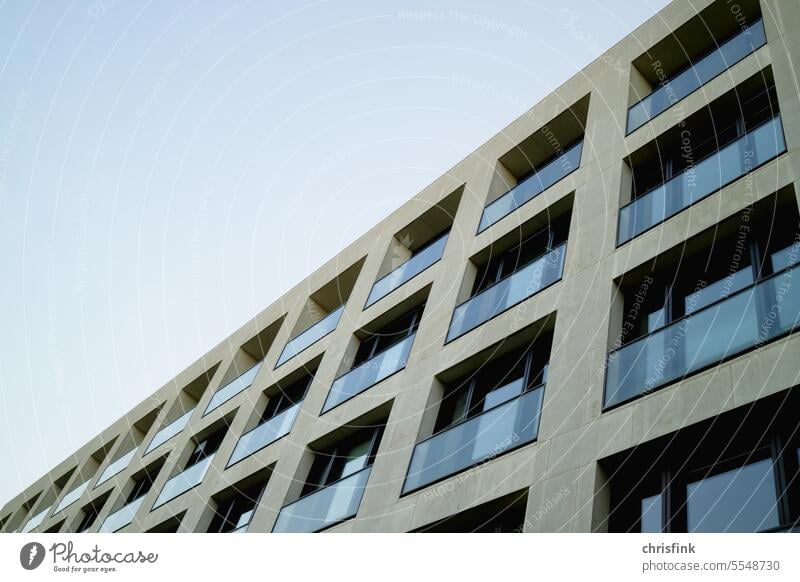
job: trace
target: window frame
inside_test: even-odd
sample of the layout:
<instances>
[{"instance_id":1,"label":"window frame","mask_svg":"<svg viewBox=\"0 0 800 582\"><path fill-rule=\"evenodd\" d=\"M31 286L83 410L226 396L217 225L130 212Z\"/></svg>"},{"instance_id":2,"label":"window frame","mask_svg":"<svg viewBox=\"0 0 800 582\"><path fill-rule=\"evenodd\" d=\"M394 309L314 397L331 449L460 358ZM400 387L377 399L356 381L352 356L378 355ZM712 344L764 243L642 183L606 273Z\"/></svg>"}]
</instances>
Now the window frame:
<instances>
[{"instance_id":1,"label":"window frame","mask_svg":"<svg viewBox=\"0 0 800 582\"><path fill-rule=\"evenodd\" d=\"M382 425L366 428L344 438L325 450L314 452L314 459L308 473L299 499L312 494L373 465L386 425ZM350 473L331 478L334 465L343 459L341 452L345 447L352 449L353 443L359 443L368 442L367 456L364 466L357 470ZM314 481L310 480L315 472L319 473L318 477L313 477ZM362 435L366 436L369 432L368 438L361 439L357 438ZM325 459L323 463L317 464L321 458Z\"/></svg>"},{"instance_id":2,"label":"window frame","mask_svg":"<svg viewBox=\"0 0 800 582\"><path fill-rule=\"evenodd\" d=\"M480 369L473 373L464 381L457 383L455 388L445 388L445 393L440 401L433 432L426 439L437 435L507 403L514 398L512 398L486 408L477 409L477 405L485 402L486 397L493 392L519 380L523 380L523 389L516 398L546 385L549 368L550 352L552 344L552 336L548 333L546 337L538 338L524 349L512 351L488 362L496 364L504 358L513 358L517 355L520 361L524 358L522 365L523 375L513 379L503 378L500 384L496 384L489 390L484 392L478 385L485 378ZM446 398L458 398L466 392L466 399L462 413L458 419L454 419L446 424L442 424L442 414L445 410L443 406ZM546 360L538 368L535 361L539 348L546 348L548 355ZM541 381L533 383L540 375ZM536 372L536 376L532 376L532 372ZM476 402L475 396L479 398Z\"/></svg>"},{"instance_id":3,"label":"window frame","mask_svg":"<svg viewBox=\"0 0 800 582\"><path fill-rule=\"evenodd\" d=\"M214 515L209 525L208 533L231 533L245 525L249 526L252 521L252 515L248 523L236 526L224 531L222 529L226 524L235 525L230 519L233 510L236 505L236 501L244 496L253 500L253 505L252 509L246 510L255 513L265 492L268 480L255 483L249 487L241 488L236 487L235 493L217 502L217 506L214 511ZM224 517L220 513L220 509L224 503L228 504ZM249 497L249 492L254 491L258 486L259 490L255 497ZM218 518L221 520L218 528L213 530L214 521ZM239 515L240 518L246 511Z\"/></svg>"},{"instance_id":4,"label":"window frame","mask_svg":"<svg viewBox=\"0 0 800 582\"><path fill-rule=\"evenodd\" d=\"M776 526L759 530L753 533L780 531L800 524L800 442L800 434L787 435L785 427L776 432L759 437L758 441L732 454L723 456L727 446L719 447L723 454L714 455L713 451L701 452L699 458L685 459L667 455L668 459L657 464L640 477L638 482L629 488L624 482L614 484L614 477L611 478L612 502L610 509L610 531L641 532L642 518L642 502L656 495L661 497L661 531L651 533L694 533L688 531L688 512L687 489L689 485L696 483L767 460L771 461L778 522ZM614 504L615 489L628 491L618 502ZM711 463L705 464L708 457L714 457Z\"/></svg>"}]
</instances>

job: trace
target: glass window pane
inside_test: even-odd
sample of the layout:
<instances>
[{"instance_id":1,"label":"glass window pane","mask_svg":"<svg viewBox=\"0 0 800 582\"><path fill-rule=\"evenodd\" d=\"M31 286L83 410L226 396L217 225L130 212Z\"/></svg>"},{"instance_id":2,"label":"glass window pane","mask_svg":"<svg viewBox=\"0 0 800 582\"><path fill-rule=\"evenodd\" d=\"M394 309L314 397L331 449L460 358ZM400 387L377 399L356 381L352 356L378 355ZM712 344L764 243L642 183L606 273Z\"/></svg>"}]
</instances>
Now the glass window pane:
<instances>
[{"instance_id":1,"label":"glass window pane","mask_svg":"<svg viewBox=\"0 0 800 582\"><path fill-rule=\"evenodd\" d=\"M489 392L484 399L482 410L487 410L512 399L520 395L524 388L524 379L521 378L510 383Z\"/></svg>"},{"instance_id":2,"label":"glass window pane","mask_svg":"<svg viewBox=\"0 0 800 582\"><path fill-rule=\"evenodd\" d=\"M666 313L666 307L661 307L655 311L647 314L647 327L644 333L649 333L661 328L665 325Z\"/></svg>"},{"instance_id":3,"label":"glass window pane","mask_svg":"<svg viewBox=\"0 0 800 582\"><path fill-rule=\"evenodd\" d=\"M349 475L358 471L365 467L368 458L371 441L367 440L360 443L353 447L342 459L341 470L334 479L337 479Z\"/></svg>"},{"instance_id":4,"label":"glass window pane","mask_svg":"<svg viewBox=\"0 0 800 582\"><path fill-rule=\"evenodd\" d=\"M787 268L796 264L800 258L800 249L795 245L790 245L790 246L775 252L771 256L771 262L772 272L775 273Z\"/></svg>"},{"instance_id":5,"label":"glass window pane","mask_svg":"<svg viewBox=\"0 0 800 582\"><path fill-rule=\"evenodd\" d=\"M748 266L740 271L733 273L726 277L708 285L688 295L684 299L684 306L685 314L689 314L730 295L753 284L754 281L752 268Z\"/></svg>"},{"instance_id":6,"label":"glass window pane","mask_svg":"<svg viewBox=\"0 0 800 582\"><path fill-rule=\"evenodd\" d=\"M687 523L689 532L757 532L779 525L772 459L767 459L691 483L687 487Z\"/></svg>"},{"instance_id":7,"label":"glass window pane","mask_svg":"<svg viewBox=\"0 0 800 582\"><path fill-rule=\"evenodd\" d=\"M232 529L237 529L245 525L249 524L251 520L254 513L253 508L241 514L235 524L235 527Z\"/></svg>"},{"instance_id":8,"label":"glass window pane","mask_svg":"<svg viewBox=\"0 0 800 582\"><path fill-rule=\"evenodd\" d=\"M438 432L464 419L466 409L468 393L469 393L468 386L463 386L457 390L448 394L443 398L435 427L434 432Z\"/></svg>"},{"instance_id":9,"label":"glass window pane","mask_svg":"<svg viewBox=\"0 0 800 582\"><path fill-rule=\"evenodd\" d=\"M662 497L660 493L643 499L641 503L641 533L656 533L662 531L663 518L662 517Z\"/></svg>"}]
</instances>

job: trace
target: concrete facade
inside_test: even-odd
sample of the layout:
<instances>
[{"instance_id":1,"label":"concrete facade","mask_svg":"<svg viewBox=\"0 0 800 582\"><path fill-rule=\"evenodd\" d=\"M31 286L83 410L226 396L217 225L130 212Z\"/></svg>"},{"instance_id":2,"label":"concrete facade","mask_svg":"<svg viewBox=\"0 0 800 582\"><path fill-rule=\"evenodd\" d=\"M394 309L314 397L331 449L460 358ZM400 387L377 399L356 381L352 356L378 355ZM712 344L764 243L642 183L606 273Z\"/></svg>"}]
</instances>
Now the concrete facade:
<instances>
[{"instance_id":1,"label":"concrete facade","mask_svg":"<svg viewBox=\"0 0 800 582\"><path fill-rule=\"evenodd\" d=\"M18 531L33 517L91 479L76 501L57 514L48 513L34 531L74 531L88 502L108 496L90 531L96 531L107 516L123 506L134 476L158 460L164 463L131 524L120 531L206 531L214 512L216 495L255 474L269 477L248 531L271 531L281 507L297 498L313 457L308 446L333 440L344 425L379 414L387 423L357 514L326 531L369 532L408 532L514 492L527 491L524 532L585 532L606 530L609 507L606 478L598 461L688 425L796 386L800 377L800 336L788 335L604 412L605 361L618 332L619 278L783 188L800 195L800 2L780 0L759 1L768 42L653 120L626 136L627 108L653 89L632 66L652 47L710 7L733 14L733 3L722 0L676 0L454 167L314 273L5 505L0 512L2 532ZM616 241L619 210L631 197L625 159L744 81L768 68L772 72L788 151L625 244ZM432 431L438 376L519 332L539 326L553 330L552 348L537 440L425 488L402 496L403 482L415 444ZM454 341L444 342L454 308L468 297L476 260L494 243L545 217L561 204L572 211L562 279ZM475 235L485 205L515 184L513 150L531 136L562 131L565 111L573 116L586 103L581 167L479 234ZM324 414L319 414L333 381L347 370L358 342L357 330L371 329L400 307L425 297L426 307L406 368ZM304 368L316 368L314 379L289 434L227 469L226 463L239 437L254 426L267 389ZM452 226L442 259L391 293L364 309L372 284L396 264L389 258L408 255L402 234L410 231L415 239L426 238L431 209L452 208ZM149 511L165 482L185 464L193 438L219 425L224 418L230 427L201 484L157 509ZM331 289L347 290L345 309L335 330L274 370L286 342L335 306ZM251 386L204 416L203 412L218 388L263 356L264 362ZM159 428L195 406L184 430L146 455L144 451ZM137 449L126 469L97 487L94 483L107 466L133 447Z\"/></svg>"}]
</instances>

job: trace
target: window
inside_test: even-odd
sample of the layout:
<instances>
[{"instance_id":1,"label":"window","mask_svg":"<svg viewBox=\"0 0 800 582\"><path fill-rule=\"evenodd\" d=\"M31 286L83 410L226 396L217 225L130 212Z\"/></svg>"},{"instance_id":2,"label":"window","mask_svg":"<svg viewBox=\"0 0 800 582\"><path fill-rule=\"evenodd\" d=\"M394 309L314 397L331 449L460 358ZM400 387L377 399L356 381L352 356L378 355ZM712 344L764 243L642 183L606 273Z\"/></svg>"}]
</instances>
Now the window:
<instances>
[{"instance_id":1,"label":"window","mask_svg":"<svg viewBox=\"0 0 800 582\"><path fill-rule=\"evenodd\" d=\"M693 533L734 532L756 532L774 529L780 525L775 462L766 449L752 452L757 457L765 457L752 462L746 461L750 454L740 458L724 458L707 467L691 468L676 475L662 474L661 478L667 480L666 490L640 499L639 532L684 531ZM673 510L664 507L666 498L671 498Z\"/></svg>"},{"instance_id":2,"label":"window","mask_svg":"<svg viewBox=\"0 0 800 582\"><path fill-rule=\"evenodd\" d=\"M579 168L583 149L583 142L590 100L588 93L574 103L507 152L498 158L495 171L489 186L489 195L478 225L479 234L508 216Z\"/></svg>"},{"instance_id":3,"label":"window","mask_svg":"<svg viewBox=\"0 0 800 582\"><path fill-rule=\"evenodd\" d=\"M235 446L226 466L229 467L269 445L289 433L299 413L300 407L307 391L313 381L314 375L308 374L296 380L284 388L279 386L280 391L270 397L256 427L242 435Z\"/></svg>"},{"instance_id":4,"label":"window","mask_svg":"<svg viewBox=\"0 0 800 582\"><path fill-rule=\"evenodd\" d=\"M771 223L754 221L748 216L746 221L741 216L740 227L733 233L720 236L701 252L682 256L677 266L666 268L649 276L646 281L646 290L643 283L631 286L625 297L625 312L628 318L623 329L623 343L627 343L654 332L675 321L696 312L741 290L751 286L758 281L796 264L800 258L800 250L796 244L797 226L796 217L787 212L777 214Z\"/></svg>"},{"instance_id":5,"label":"window","mask_svg":"<svg viewBox=\"0 0 800 582\"><path fill-rule=\"evenodd\" d=\"M702 471L698 471L698 480L686 484L687 528L688 532L750 532L771 529L779 525L779 521L775 485L774 465L771 457L708 476L703 475Z\"/></svg>"},{"instance_id":6,"label":"window","mask_svg":"<svg viewBox=\"0 0 800 582\"><path fill-rule=\"evenodd\" d=\"M481 251L471 259L477 268L474 282L465 277L464 286L471 285L469 298L455 307L446 338L445 343L455 340L505 312L561 280L564 268L572 200L571 195Z\"/></svg>"},{"instance_id":7,"label":"window","mask_svg":"<svg viewBox=\"0 0 800 582\"><path fill-rule=\"evenodd\" d=\"M623 165L624 180L630 183L630 196L619 210L617 245L622 245L726 187L786 152L786 143L771 68L767 67L743 82L682 122L630 154Z\"/></svg>"},{"instance_id":8,"label":"window","mask_svg":"<svg viewBox=\"0 0 800 582\"><path fill-rule=\"evenodd\" d=\"M610 531L657 532L759 532L791 528L800 519L800 468L796 451L800 438L796 430L796 408L800 400L800 393L787 392L761 399L751 406L742 407L623 452L601 463L610 479L612 501L609 522Z\"/></svg>"},{"instance_id":9,"label":"window","mask_svg":"<svg viewBox=\"0 0 800 582\"><path fill-rule=\"evenodd\" d=\"M213 533L243 532L249 524L255 511L266 484L265 482L261 482L239 491L233 495L219 502L208 532Z\"/></svg>"},{"instance_id":10,"label":"window","mask_svg":"<svg viewBox=\"0 0 800 582\"><path fill-rule=\"evenodd\" d=\"M527 491L510 494L459 513L425 526L415 531L421 533L521 533L524 529L527 500Z\"/></svg>"},{"instance_id":11,"label":"window","mask_svg":"<svg viewBox=\"0 0 800 582\"><path fill-rule=\"evenodd\" d=\"M641 533L654 533L661 532L664 520L662 510L663 498L661 494L657 494L641 500Z\"/></svg>"},{"instance_id":12,"label":"window","mask_svg":"<svg viewBox=\"0 0 800 582\"><path fill-rule=\"evenodd\" d=\"M205 415L250 387L254 381L261 367L262 361L259 361L217 390L209 402L203 415ZM238 368L235 364L235 368L238 373Z\"/></svg>"},{"instance_id":13,"label":"window","mask_svg":"<svg viewBox=\"0 0 800 582\"><path fill-rule=\"evenodd\" d=\"M133 478L134 485L127 499L126 503L130 503L142 497L148 493L157 475L158 471L147 472L140 476Z\"/></svg>"},{"instance_id":14,"label":"window","mask_svg":"<svg viewBox=\"0 0 800 582\"><path fill-rule=\"evenodd\" d=\"M372 465L383 431L384 426L361 430L327 450L316 453L313 463L301 495L306 495L325 487Z\"/></svg>"},{"instance_id":15,"label":"window","mask_svg":"<svg viewBox=\"0 0 800 582\"><path fill-rule=\"evenodd\" d=\"M99 511L91 505L90 507L85 510L83 517L76 530L76 533L82 533L88 530L97 518Z\"/></svg>"},{"instance_id":16,"label":"window","mask_svg":"<svg viewBox=\"0 0 800 582\"><path fill-rule=\"evenodd\" d=\"M190 467L214 454L218 449L227 431L227 427L223 427L197 442L194 449L186 463L185 468Z\"/></svg>"},{"instance_id":17,"label":"window","mask_svg":"<svg viewBox=\"0 0 800 582\"><path fill-rule=\"evenodd\" d=\"M370 333L368 337L361 341L352 366L354 368L369 360L381 352L415 333L426 304L422 304L382 327L378 330Z\"/></svg>"},{"instance_id":18,"label":"window","mask_svg":"<svg viewBox=\"0 0 800 582\"><path fill-rule=\"evenodd\" d=\"M569 227L569 214L553 222L549 227L539 231L504 251L493 255L488 262L479 268L477 276L470 295L474 296L509 276L566 241Z\"/></svg>"},{"instance_id":19,"label":"window","mask_svg":"<svg viewBox=\"0 0 800 582\"><path fill-rule=\"evenodd\" d=\"M495 359L485 364L467 380L446 390L435 425L435 433L440 432L455 424L476 416L517 397L529 390L545 383L550 349L535 349L531 347L521 350L516 350L511 353ZM543 341L542 345L549 345L549 341Z\"/></svg>"},{"instance_id":20,"label":"window","mask_svg":"<svg viewBox=\"0 0 800 582\"><path fill-rule=\"evenodd\" d=\"M627 133L631 133L702 87L765 44L766 37L758 0L745 0L737 2L735 11L731 10L729 2L714 2L684 24L678 27L631 63L631 99L636 101L630 105L627 118Z\"/></svg>"},{"instance_id":21,"label":"window","mask_svg":"<svg viewBox=\"0 0 800 582\"><path fill-rule=\"evenodd\" d=\"M322 414L361 393L405 368L412 349L416 331L425 306L423 303L378 329L370 332L360 343L349 371L336 378L331 386L322 409Z\"/></svg>"},{"instance_id":22,"label":"window","mask_svg":"<svg viewBox=\"0 0 800 582\"><path fill-rule=\"evenodd\" d=\"M800 310L793 269L800 255L798 212L792 188L786 188L666 252L622 278L620 285L624 301L614 313L619 319L621 327L615 346L607 356L604 407L608 409L678 381L796 331Z\"/></svg>"},{"instance_id":23,"label":"window","mask_svg":"<svg viewBox=\"0 0 800 582\"><path fill-rule=\"evenodd\" d=\"M365 308L370 306L421 273L441 259L449 234L449 230L438 235L432 240L416 249L412 250L408 259L375 282L366 301Z\"/></svg>"},{"instance_id":24,"label":"window","mask_svg":"<svg viewBox=\"0 0 800 582\"><path fill-rule=\"evenodd\" d=\"M740 102L734 109L726 106L720 107L707 117L702 117L695 122L696 127L689 127L684 136L692 136L688 142L685 137L680 142L660 144L653 156L645 162L636 165L633 169L634 180L632 198L637 198L681 173L691 169L704 159L741 138L746 134L773 118L777 113L777 97L773 84L752 95L735 94Z\"/></svg>"},{"instance_id":25,"label":"window","mask_svg":"<svg viewBox=\"0 0 800 582\"><path fill-rule=\"evenodd\" d=\"M273 527L273 532L301 532L308 533L320 531L350 518L357 514L383 430L383 425L361 428L332 446L316 451L309 473L299 498L282 507Z\"/></svg>"},{"instance_id":26,"label":"window","mask_svg":"<svg viewBox=\"0 0 800 582\"><path fill-rule=\"evenodd\" d=\"M303 401L305 395L313 380L313 375L309 375L301 378L285 388L281 390L275 395L270 397L266 407L261 416L259 424L264 422L274 417L295 405Z\"/></svg>"},{"instance_id":27,"label":"window","mask_svg":"<svg viewBox=\"0 0 800 582\"><path fill-rule=\"evenodd\" d=\"M227 426L223 426L200 440L197 440L183 470L166 481L152 508L155 509L190 490L201 483L226 433Z\"/></svg>"},{"instance_id":28,"label":"window","mask_svg":"<svg viewBox=\"0 0 800 582\"><path fill-rule=\"evenodd\" d=\"M79 524L76 529L76 533L82 533L88 530L92 526L108 498L106 497L90 504L83 508L83 516Z\"/></svg>"},{"instance_id":29,"label":"window","mask_svg":"<svg viewBox=\"0 0 800 582\"><path fill-rule=\"evenodd\" d=\"M550 333L539 330L528 330L525 340L517 336L512 340L518 347L500 356L495 355L496 346L488 348L473 359L460 365L478 368L462 380L441 386L442 398L433 427L433 434L418 441L414 448L401 494L408 494L482 463L492 461L501 455L534 442L537 437L551 342ZM441 373L443 377L464 373L452 370ZM486 362L486 355L493 358Z\"/></svg>"}]
</instances>

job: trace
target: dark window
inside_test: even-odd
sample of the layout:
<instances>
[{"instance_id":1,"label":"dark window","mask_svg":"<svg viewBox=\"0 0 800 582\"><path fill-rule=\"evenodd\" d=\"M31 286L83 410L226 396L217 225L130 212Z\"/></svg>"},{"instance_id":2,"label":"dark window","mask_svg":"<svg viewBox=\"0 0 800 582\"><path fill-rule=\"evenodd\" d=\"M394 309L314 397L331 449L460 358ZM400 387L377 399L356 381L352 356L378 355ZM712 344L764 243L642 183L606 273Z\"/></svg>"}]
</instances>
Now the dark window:
<instances>
[{"instance_id":1,"label":"dark window","mask_svg":"<svg viewBox=\"0 0 800 582\"><path fill-rule=\"evenodd\" d=\"M281 390L275 395L270 397L266 407L261 416L260 423L270 419L303 400L310 385L313 380L313 376L304 376L287 387Z\"/></svg>"},{"instance_id":2,"label":"dark window","mask_svg":"<svg viewBox=\"0 0 800 582\"><path fill-rule=\"evenodd\" d=\"M440 240L444 236L450 232L450 228L448 228L429 238L428 241L418 247L412 251L408 260L410 260L424 251Z\"/></svg>"},{"instance_id":3,"label":"dark window","mask_svg":"<svg viewBox=\"0 0 800 582\"><path fill-rule=\"evenodd\" d=\"M686 484L687 532L752 532L775 528L779 525L773 458L767 458L760 461L739 466L710 476L698 475L699 479Z\"/></svg>"},{"instance_id":4,"label":"dark window","mask_svg":"<svg viewBox=\"0 0 800 582\"><path fill-rule=\"evenodd\" d=\"M208 531L212 533L224 533L233 532L247 526L251 520L265 486L263 482L239 491L234 495L220 501Z\"/></svg>"},{"instance_id":5,"label":"dark window","mask_svg":"<svg viewBox=\"0 0 800 582\"><path fill-rule=\"evenodd\" d=\"M644 336L752 285L761 279L796 264L800 258L800 246L796 245L797 219L787 214L770 217L770 223L743 221L734 232L717 238L710 246L698 252L681 256L677 267L662 269L636 284L626 288L625 299L626 318L622 336L623 344Z\"/></svg>"},{"instance_id":6,"label":"dark window","mask_svg":"<svg viewBox=\"0 0 800 582\"><path fill-rule=\"evenodd\" d=\"M657 146L657 154L633 168L633 198L637 198L666 182L751 131L777 114L777 98L773 85L755 95L741 100L735 109L724 107L717 113L709 115L702 127L686 128L679 143Z\"/></svg>"},{"instance_id":7,"label":"dark window","mask_svg":"<svg viewBox=\"0 0 800 582\"><path fill-rule=\"evenodd\" d=\"M641 503L641 533L656 533L662 531L663 523L663 515L662 508L663 500L661 494L657 494L643 499Z\"/></svg>"},{"instance_id":8,"label":"dark window","mask_svg":"<svg viewBox=\"0 0 800 582\"><path fill-rule=\"evenodd\" d=\"M227 427L223 427L196 443L195 447L185 466L187 468L205 459L215 453L218 449L227 431Z\"/></svg>"},{"instance_id":9,"label":"dark window","mask_svg":"<svg viewBox=\"0 0 800 582\"><path fill-rule=\"evenodd\" d=\"M521 533L524 528L527 499L527 494L514 493L467 510L425 526L415 531L426 533Z\"/></svg>"},{"instance_id":10,"label":"dark window","mask_svg":"<svg viewBox=\"0 0 800 582\"><path fill-rule=\"evenodd\" d=\"M382 327L361 341L352 366L356 367L383 351L413 334L417 328L425 306L422 304Z\"/></svg>"},{"instance_id":11,"label":"dark window","mask_svg":"<svg viewBox=\"0 0 800 582\"><path fill-rule=\"evenodd\" d=\"M567 240L569 224L569 214L556 220L549 226L530 236L506 250L492 255L488 262L479 268L472 291L473 296L512 274Z\"/></svg>"},{"instance_id":12,"label":"dark window","mask_svg":"<svg viewBox=\"0 0 800 582\"><path fill-rule=\"evenodd\" d=\"M434 432L439 432L457 423L480 414L546 382L551 337L538 339L535 344L521 348L483 364L480 368L467 379L445 389Z\"/></svg>"},{"instance_id":13,"label":"dark window","mask_svg":"<svg viewBox=\"0 0 800 582\"><path fill-rule=\"evenodd\" d=\"M800 438L796 430L796 417L793 412L800 403L800 391L787 397L783 394L767 397L750 406L740 408L621 453L602 463L610 479L612 500L609 527L610 531L661 532L755 532L791 528L800 521L800 468L797 451Z\"/></svg>"},{"instance_id":14,"label":"dark window","mask_svg":"<svg viewBox=\"0 0 800 582\"><path fill-rule=\"evenodd\" d=\"M310 493L322 488L372 465L384 427L380 426L361 430L324 451L316 452L302 495Z\"/></svg>"},{"instance_id":15,"label":"dark window","mask_svg":"<svg viewBox=\"0 0 800 582\"><path fill-rule=\"evenodd\" d=\"M76 529L76 533L81 533L87 531L92 526L103 507L107 498L86 506L83 510L83 516L79 524Z\"/></svg>"},{"instance_id":16,"label":"dark window","mask_svg":"<svg viewBox=\"0 0 800 582\"><path fill-rule=\"evenodd\" d=\"M133 478L134 484L133 488L127 499L127 504L143 496L148 493L158 473L158 469L154 471L145 473L142 476Z\"/></svg>"}]
</instances>

